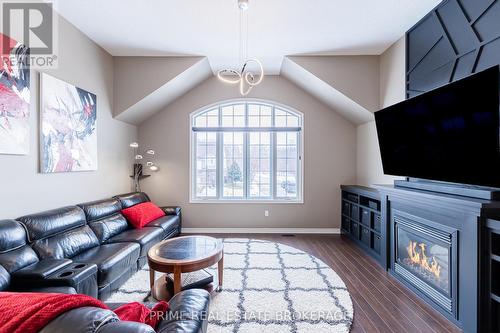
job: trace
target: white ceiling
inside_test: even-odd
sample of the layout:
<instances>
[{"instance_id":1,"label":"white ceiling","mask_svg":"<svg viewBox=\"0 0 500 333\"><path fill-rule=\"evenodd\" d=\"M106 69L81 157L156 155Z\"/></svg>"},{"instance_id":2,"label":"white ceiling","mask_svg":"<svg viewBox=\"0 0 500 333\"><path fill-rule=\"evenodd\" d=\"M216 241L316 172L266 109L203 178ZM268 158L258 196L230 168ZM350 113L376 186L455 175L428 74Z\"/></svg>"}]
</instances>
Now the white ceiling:
<instances>
[{"instance_id":1,"label":"white ceiling","mask_svg":"<svg viewBox=\"0 0 500 333\"><path fill-rule=\"evenodd\" d=\"M441 0L250 0L249 17L249 56L258 58L263 62L267 74L278 74L284 56L303 54L380 54L436 5ZM238 53L239 11L236 5L237 0L61 0L56 3L58 12L114 56L188 55L207 56L214 72L224 67L237 65Z\"/></svg>"}]
</instances>

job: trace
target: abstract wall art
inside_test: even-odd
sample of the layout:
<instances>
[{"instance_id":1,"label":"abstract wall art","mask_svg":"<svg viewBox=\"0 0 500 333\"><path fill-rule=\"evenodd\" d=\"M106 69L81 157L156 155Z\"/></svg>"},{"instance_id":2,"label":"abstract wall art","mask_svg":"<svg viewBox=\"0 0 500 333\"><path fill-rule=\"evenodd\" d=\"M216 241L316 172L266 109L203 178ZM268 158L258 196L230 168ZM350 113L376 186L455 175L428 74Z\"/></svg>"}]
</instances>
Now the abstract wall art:
<instances>
[{"instance_id":1,"label":"abstract wall art","mask_svg":"<svg viewBox=\"0 0 500 333\"><path fill-rule=\"evenodd\" d=\"M40 154L42 173L67 172L86 171L97 170L97 99L96 95L42 72L40 80L41 98L40 116L41 120L41 149Z\"/></svg>"},{"instance_id":2,"label":"abstract wall art","mask_svg":"<svg viewBox=\"0 0 500 333\"><path fill-rule=\"evenodd\" d=\"M0 55L1 59L0 68L0 154L9 154L24 155L29 153L30 127L30 80L29 57L29 48L5 35L0 34Z\"/></svg>"}]
</instances>

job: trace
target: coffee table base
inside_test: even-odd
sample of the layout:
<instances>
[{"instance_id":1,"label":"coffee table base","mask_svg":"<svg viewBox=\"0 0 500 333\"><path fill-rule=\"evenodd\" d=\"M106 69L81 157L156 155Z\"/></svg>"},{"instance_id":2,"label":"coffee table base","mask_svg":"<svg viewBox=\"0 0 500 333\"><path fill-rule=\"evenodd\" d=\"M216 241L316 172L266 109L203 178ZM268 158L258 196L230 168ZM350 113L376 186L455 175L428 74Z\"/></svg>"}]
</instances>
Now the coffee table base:
<instances>
[{"instance_id":1,"label":"coffee table base","mask_svg":"<svg viewBox=\"0 0 500 333\"><path fill-rule=\"evenodd\" d=\"M174 295L182 291L181 280L181 274L183 273L180 266L175 266L173 274L174 278ZM222 291L223 279L223 255L218 263L218 277L217 275L218 285L216 291L218 292ZM159 299L154 296L156 293L157 288L155 278L155 270L150 267L149 269L150 277L150 286L151 294L154 298ZM165 273L158 281L161 279L166 280L166 277ZM166 281L165 282L166 287Z\"/></svg>"},{"instance_id":2,"label":"coffee table base","mask_svg":"<svg viewBox=\"0 0 500 333\"><path fill-rule=\"evenodd\" d=\"M158 301L169 301L175 294L172 287L171 288L172 283L171 279L168 278L167 274L162 274L154 283L151 293L152 298ZM211 294L214 290L214 283L211 283L199 288L205 290Z\"/></svg>"}]
</instances>

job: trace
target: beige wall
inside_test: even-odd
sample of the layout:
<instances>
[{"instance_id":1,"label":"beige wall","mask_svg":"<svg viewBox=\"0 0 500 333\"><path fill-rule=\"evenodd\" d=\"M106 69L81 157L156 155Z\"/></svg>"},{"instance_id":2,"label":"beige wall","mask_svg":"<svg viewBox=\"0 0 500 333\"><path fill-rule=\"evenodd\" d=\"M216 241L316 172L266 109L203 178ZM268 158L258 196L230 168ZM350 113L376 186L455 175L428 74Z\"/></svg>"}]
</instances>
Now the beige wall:
<instances>
[{"instance_id":1,"label":"beige wall","mask_svg":"<svg viewBox=\"0 0 500 333\"><path fill-rule=\"evenodd\" d=\"M340 210L339 185L349 183L370 184L391 182L393 178L383 175L374 122L357 127L285 78L277 76L266 77L263 84L253 90L249 97L273 101L290 106L304 113L304 185L304 204L189 204L189 113L209 104L239 97L238 88L225 85L214 78L210 78L143 123L139 128L139 135L136 127L112 119L115 84L121 81L113 70L123 66L120 59L115 59L61 17L59 27L59 68L48 73L97 94L98 98L98 146L99 170L95 172L44 174L38 173L38 116L38 72L32 72L31 152L26 156L0 155L0 171L3 189L0 193L0 202L3 202L0 218L16 217L23 214L105 197L130 190L130 151L127 144L139 137L141 144L155 148L161 171L143 182L143 187L159 204L178 204L184 208L185 227L198 228L225 227L252 228L339 228ZM380 106L384 107L404 99L404 40L400 39L379 58L379 86L367 92L379 91ZM127 96L126 85L119 88L121 96ZM367 104L372 104L374 97L368 94ZM264 218L264 210L269 210L270 216ZM127 99L115 98L126 104Z\"/></svg>"},{"instance_id":2,"label":"beige wall","mask_svg":"<svg viewBox=\"0 0 500 333\"><path fill-rule=\"evenodd\" d=\"M382 165L376 130L375 122L373 121L357 127L357 180L358 184L362 185L385 184L392 183L395 177L384 175ZM380 56L380 81L379 85L380 97L380 108L386 107L401 101L405 99L405 39L401 38Z\"/></svg>"},{"instance_id":3,"label":"beige wall","mask_svg":"<svg viewBox=\"0 0 500 333\"><path fill-rule=\"evenodd\" d=\"M340 197L339 184L355 183L356 147L356 127L284 78L276 76L270 76L265 78L262 84L254 89L249 97L273 101L284 104L304 113L304 204L262 204L258 203L238 204L189 204L189 181L190 177L189 158L189 117L190 113L209 104L239 97L238 87L225 85L214 78L210 78L177 100L162 111L139 126L139 140L142 145L155 149L161 171L144 181L143 188L158 204L176 204L183 207L184 228L338 228L340 224ZM269 210L270 216L264 217L265 209Z\"/></svg>"},{"instance_id":4,"label":"beige wall","mask_svg":"<svg viewBox=\"0 0 500 333\"><path fill-rule=\"evenodd\" d=\"M378 110L379 104L379 57L368 55L366 56L294 56L288 57L293 61L355 102L364 108L372 112Z\"/></svg>"},{"instance_id":5,"label":"beige wall","mask_svg":"<svg viewBox=\"0 0 500 333\"><path fill-rule=\"evenodd\" d=\"M131 57L114 57L114 112L115 116L121 113L170 81L203 58L201 57L141 57L133 56Z\"/></svg>"},{"instance_id":6,"label":"beige wall","mask_svg":"<svg viewBox=\"0 0 500 333\"><path fill-rule=\"evenodd\" d=\"M383 53L380 57L380 81L379 88L380 108L384 108L399 102L405 99L406 92L405 89L405 39L401 38Z\"/></svg>"},{"instance_id":7,"label":"beige wall","mask_svg":"<svg viewBox=\"0 0 500 333\"><path fill-rule=\"evenodd\" d=\"M30 153L25 156L0 155L1 190L0 195L0 218L13 218L20 215L106 197L129 190L131 185L128 176L130 167L129 142L137 137L136 127L112 119L113 81L113 58L73 26L61 18L59 22L59 69L46 72L52 75L97 94L98 101L98 172L61 173L57 174L40 174L38 166L39 149L38 128L39 111L38 72L31 71L31 140Z\"/></svg>"}]
</instances>

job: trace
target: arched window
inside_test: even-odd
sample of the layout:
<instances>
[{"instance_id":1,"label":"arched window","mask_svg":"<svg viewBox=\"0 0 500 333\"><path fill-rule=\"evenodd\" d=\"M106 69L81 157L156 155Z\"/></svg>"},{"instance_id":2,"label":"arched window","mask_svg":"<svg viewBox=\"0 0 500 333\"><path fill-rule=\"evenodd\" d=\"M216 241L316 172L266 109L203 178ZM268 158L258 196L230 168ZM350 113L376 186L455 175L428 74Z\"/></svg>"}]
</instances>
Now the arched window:
<instances>
[{"instance_id":1,"label":"arched window","mask_svg":"<svg viewBox=\"0 0 500 333\"><path fill-rule=\"evenodd\" d=\"M302 114L285 107L265 102L247 100L230 102L206 108L191 115L191 152L192 180L191 201L228 200L265 200L302 201Z\"/></svg>"}]
</instances>

